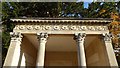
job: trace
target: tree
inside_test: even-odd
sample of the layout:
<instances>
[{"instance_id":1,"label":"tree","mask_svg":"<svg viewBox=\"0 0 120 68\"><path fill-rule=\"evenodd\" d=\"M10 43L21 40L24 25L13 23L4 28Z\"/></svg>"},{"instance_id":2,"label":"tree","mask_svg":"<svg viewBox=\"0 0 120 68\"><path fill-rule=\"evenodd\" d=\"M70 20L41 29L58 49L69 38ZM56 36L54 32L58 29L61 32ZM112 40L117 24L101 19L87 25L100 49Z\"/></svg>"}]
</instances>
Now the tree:
<instances>
[{"instance_id":1,"label":"tree","mask_svg":"<svg viewBox=\"0 0 120 68\"><path fill-rule=\"evenodd\" d=\"M5 55L6 57L7 50L9 46L10 41L10 37L9 33L12 32L13 28L14 28L14 24L12 24L12 21L11 23L10 18L26 17L58 17L59 13L58 12L57 6L58 7L57 3L53 3L43 2L45 3L37 2L2 2L2 19L3 25L2 40L2 56L3 62L4 64Z\"/></svg>"},{"instance_id":2,"label":"tree","mask_svg":"<svg viewBox=\"0 0 120 68\"><path fill-rule=\"evenodd\" d=\"M86 9L87 11L87 13L83 13L86 15L83 17L88 18L98 18L98 15L96 15L100 12L98 12L100 9L100 4L102 3L98 2L93 2L90 4L89 5L88 9Z\"/></svg>"},{"instance_id":3,"label":"tree","mask_svg":"<svg viewBox=\"0 0 120 68\"><path fill-rule=\"evenodd\" d=\"M120 17L118 13L113 13L112 12L111 17L113 20L113 22L109 24L111 25L109 26L110 28L109 27L111 34L112 32L113 38L112 37L113 44L115 46L113 46L115 50L119 51L120 45L120 38L118 38L118 34L120 33ZM119 52L115 52L116 56L119 66L120 66L120 59L119 61L120 57L120 53Z\"/></svg>"},{"instance_id":4,"label":"tree","mask_svg":"<svg viewBox=\"0 0 120 68\"><path fill-rule=\"evenodd\" d=\"M77 2L79 3L74 2L70 3L72 2L64 2L60 4L61 9L60 13L60 17L79 17L84 16L82 14L84 9L83 2Z\"/></svg>"},{"instance_id":5,"label":"tree","mask_svg":"<svg viewBox=\"0 0 120 68\"><path fill-rule=\"evenodd\" d=\"M89 4L89 6L87 10L87 11L86 15L87 13L86 17L88 18L92 18L90 17L95 18L110 18L111 14L111 12L118 12L118 10L116 8L116 3L114 2L91 2L93 3Z\"/></svg>"}]
</instances>

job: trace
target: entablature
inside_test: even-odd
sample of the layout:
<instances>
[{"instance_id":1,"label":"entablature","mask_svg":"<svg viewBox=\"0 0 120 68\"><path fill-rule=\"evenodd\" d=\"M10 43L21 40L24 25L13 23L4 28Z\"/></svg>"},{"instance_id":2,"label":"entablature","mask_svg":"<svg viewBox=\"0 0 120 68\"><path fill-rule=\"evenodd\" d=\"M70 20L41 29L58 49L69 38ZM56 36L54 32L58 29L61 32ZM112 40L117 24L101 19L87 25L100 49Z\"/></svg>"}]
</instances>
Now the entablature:
<instances>
[{"instance_id":1,"label":"entablature","mask_svg":"<svg viewBox=\"0 0 120 68\"><path fill-rule=\"evenodd\" d=\"M15 27L13 31L15 32L28 33L33 33L42 32L46 32L52 34L59 34L57 33L62 34L72 34L77 32L81 32L92 33L90 34L95 33L95 34L98 33L109 32L107 25L111 22L111 20L105 19L79 19L81 20L77 19L53 19L55 20L51 19L11 19L11 22L12 20L15 24Z\"/></svg>"}]
</instances>

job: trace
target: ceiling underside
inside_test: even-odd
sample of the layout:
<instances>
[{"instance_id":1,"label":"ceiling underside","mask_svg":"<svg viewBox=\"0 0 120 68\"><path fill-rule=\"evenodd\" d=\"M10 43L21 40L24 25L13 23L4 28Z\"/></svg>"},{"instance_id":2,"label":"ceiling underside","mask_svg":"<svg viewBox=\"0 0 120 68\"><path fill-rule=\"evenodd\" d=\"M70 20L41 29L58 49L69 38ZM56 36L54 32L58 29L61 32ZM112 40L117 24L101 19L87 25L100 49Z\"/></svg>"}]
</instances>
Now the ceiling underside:
<instances>
[{"instance_id":1,"label":"ceiling underside","mask_svg":"<svg viewBox=\"0 0 120 68\"><path fill-rule=\"evenodd\" d=\"M77 51L77 45L75 40L73 39L74 35L49 35L49 37L46 44L46 51ZM35 48L38 49L39 47L39 41L37 40L37 36L35 35L23 35L26 36L28 40L32 43ZM97 39L97 37L95 36L86 36L85 43L85 47L86 47L93 41Z\"/></svg>"}]
</instances>

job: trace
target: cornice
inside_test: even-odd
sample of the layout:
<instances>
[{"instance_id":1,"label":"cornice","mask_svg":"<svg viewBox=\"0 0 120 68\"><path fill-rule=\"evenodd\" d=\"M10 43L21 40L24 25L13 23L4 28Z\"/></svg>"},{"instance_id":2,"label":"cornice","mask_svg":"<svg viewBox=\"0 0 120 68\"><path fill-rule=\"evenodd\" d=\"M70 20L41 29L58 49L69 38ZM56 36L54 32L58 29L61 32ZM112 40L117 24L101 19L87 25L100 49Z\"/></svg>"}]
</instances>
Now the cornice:
<instances>
[{"instance_id":1,"label":"cornice","mask_svg":"<svg viewBox=\"0 0 120 68\"><path fill-rule=\"evenodd\" d=\"M31 22L36 23L34 22L38 23L42 22L41 23L43 22L48 23L64 23L62 22L67 23L73 22L74 23L78 22L79 24L79 22L82 23L102 23L107 24L112 22L112 20L110 19L96 18L84 18L80 19L76 18L77 19L73 18L21 18L17 19L10 19L12 22L17 23L25 23L29 22L33 23Z\"/></svg>"}]
</instances>

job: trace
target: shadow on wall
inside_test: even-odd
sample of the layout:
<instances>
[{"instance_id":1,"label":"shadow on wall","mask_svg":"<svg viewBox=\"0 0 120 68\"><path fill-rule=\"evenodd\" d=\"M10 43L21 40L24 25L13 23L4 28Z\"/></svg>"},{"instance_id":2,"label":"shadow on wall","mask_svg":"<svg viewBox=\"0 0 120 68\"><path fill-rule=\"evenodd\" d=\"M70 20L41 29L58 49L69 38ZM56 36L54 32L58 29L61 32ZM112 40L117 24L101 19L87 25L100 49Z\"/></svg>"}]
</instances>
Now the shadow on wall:
<instances>
[{"instance_id":1,"label":"shadow on wall","mask_svg":"<svg viewBox=\"0 0 120 68\"><path fill-rule=\"evenodd\" d=\"M19 57L21 57L19 61L19 66L24 66L28 67L35 68L36 64L37 52L37 50L29 40L25 37L24 36L23 41L21 47L21 56Z\"/></svg>"}]
</instances>

